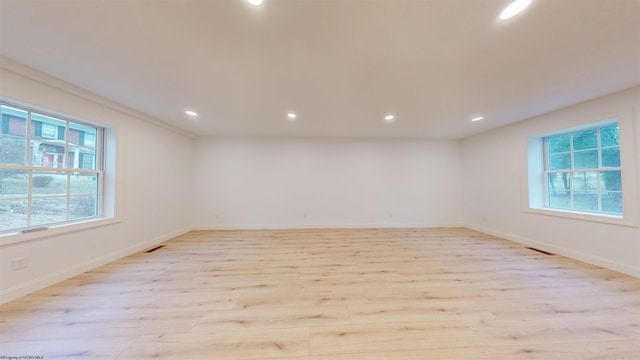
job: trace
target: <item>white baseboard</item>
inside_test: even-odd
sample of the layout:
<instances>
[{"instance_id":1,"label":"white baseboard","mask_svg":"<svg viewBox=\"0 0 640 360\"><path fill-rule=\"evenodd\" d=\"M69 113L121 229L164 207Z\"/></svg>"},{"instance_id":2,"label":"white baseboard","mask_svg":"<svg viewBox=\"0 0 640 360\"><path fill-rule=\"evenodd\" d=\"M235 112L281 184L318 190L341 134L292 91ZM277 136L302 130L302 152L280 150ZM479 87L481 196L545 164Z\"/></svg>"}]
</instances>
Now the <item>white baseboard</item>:
<instances>
[{"instance_id":1,"label":"white baseboard","mask_svg":"<svg viewBox=\"0 0 640 360\"><path fill-rule=\"evenodd\" d=\"M177 231L173 231L145 242L137 244L115 252L90 260L32 280L1 291L0 292L0 305L28 294L55 284L88 271L138 252L146 249L175 237L191 231L191 226Z\"/></svg>"},{"instance_id":2,"label":"white baseboard","mask_svg":"<svg viewBox=\"0 0 640 360\"><path fill-rule=\"evenodd\" d=\"M200 225L195 226L191 229L204 231L209 230L277 230L310 229L349 229L360 228L364 229L381 228L440 228L463 227L462 223L318 223L314 224L232 224L216 225L218 224Z\"/></svg>"},{"instance_id":3,"label":"white baseboard","mask_svg":"<svg viewBox=\"0 0 640 360\"><path fill-rule=\"evenodd\" d=\"M597 256L580 252L551 244L512 234L507 233L493 229L466 223L464 226L470 229L498 237L526 245L534 248L588 263L632 276L640 279L640 268L617 262Z\"/></svg>"}]
</instances>

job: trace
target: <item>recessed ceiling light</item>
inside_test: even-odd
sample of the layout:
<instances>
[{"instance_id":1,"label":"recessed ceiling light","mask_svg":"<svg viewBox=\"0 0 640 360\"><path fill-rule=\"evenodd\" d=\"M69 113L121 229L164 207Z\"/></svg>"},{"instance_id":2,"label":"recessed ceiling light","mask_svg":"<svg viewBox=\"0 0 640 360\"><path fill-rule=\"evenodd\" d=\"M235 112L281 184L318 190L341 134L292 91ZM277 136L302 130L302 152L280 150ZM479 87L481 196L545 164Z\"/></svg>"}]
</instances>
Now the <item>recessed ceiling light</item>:
<instances>
[{"instance_id":1,"label":"recessed ceiling light","mask_svg":"<svg viewBox=\"0 0 640 360\"><path fill-rule=\"evenodd\" d=\"M396 117L394 114L388 114L384 116L384 120L389 123L395 121Z\"/></svg>"},{"instance_id":2,"label":"recessed ceiling light","mask_svg":"<svg viewBox=\"0 0 640 360\"><path fill-rule=\"evenodd\" d=\"M503 10L500 16L500 19L505 20L510 18L518 14L524 10L525 8L529 6L532 0L515 0Z\"/></svg>"},{"instance_id":3,"label":"recessed ceiling light","mask_svg":"<svg viewBox=\"0 0 640 360\"><path fill-rule=\"evenodd\" d=\"M262 4L263 2L263 0L247 0L249 3L255 6L258 6Z\"/></svg>"},{"instance_id":4,"label":"recessed ceiling light","mask_svg":"<svg viewBox=\"0 0 640 360\"><path fill-rule=\"evenodd\" d=\"M196 112L190 110L186 110L185 113L186 114L190 116L194 116L194 117L198 115Z\"/></svg>"},{"instance_id":5,"label":"recessed ceiling light","mask_svg":"<svg viewBox=\"0 0 640 360\"><path fill-rule=\"evenodd\" d=\"M471 121L474 122L480 121L484 119L484 117L482 116L479 116L472 118Z\"/></svg>"},{"instance_id":6,"label":"recessed ceiling light","mask_svg":"<svg viewBox=\"0 0 640 360\"><path fill-rule=\"evenodd\" d=\"M295 120L297 117L298 116L294 113L288 113L287 116L289 120Z\"/></svg>"}]
</instances>

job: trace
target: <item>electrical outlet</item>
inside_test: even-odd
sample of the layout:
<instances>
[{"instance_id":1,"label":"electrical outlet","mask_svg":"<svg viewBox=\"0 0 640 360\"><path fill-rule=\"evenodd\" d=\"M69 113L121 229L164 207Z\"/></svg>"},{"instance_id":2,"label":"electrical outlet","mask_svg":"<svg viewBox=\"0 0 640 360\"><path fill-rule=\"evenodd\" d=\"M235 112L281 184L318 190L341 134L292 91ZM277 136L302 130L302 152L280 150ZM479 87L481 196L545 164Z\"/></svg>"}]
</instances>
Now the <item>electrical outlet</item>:
<instances>
[{"instance_id":1,"label":"electrical outlet","mask_svg":"<svg viewBox=\"0 0 640 360\"><path fill-rule=\"evenodd\" d=\"M28 258L24 257L26 258L20 258L12 260L12 271L16 271L24 269L28 267Z\"/></svg>"}]
</instances>

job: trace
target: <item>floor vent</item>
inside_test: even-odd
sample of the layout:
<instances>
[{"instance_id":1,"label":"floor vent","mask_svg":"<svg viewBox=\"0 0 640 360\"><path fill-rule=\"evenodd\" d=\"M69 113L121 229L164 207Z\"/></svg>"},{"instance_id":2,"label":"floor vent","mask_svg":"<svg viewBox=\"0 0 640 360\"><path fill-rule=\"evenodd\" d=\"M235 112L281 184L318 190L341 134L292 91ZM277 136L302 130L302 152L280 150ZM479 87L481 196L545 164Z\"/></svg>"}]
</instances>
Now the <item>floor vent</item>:
<instances>
[{"instance_id":1,"label":"floor vent","mask_svg":"<svg viewBox=\"0 0 640 360\"><path fill-rule=\"evenodd\" d=\"M151 253L160 249L164 248L167 245L160 245L158 246L157 246L148 250L144 251L146 253Z\"/></svg>"},{"instance_id":2,"label":"floor vent","mask_svg":"<svg viewBox=\"0 0 640 360\"><path fill-rule=\"evenodd\" d=\"M554 254L538 249L532 247L528 247L528 249L538 252L548 255L554 255Z\"/></svg>"}]
</instances>

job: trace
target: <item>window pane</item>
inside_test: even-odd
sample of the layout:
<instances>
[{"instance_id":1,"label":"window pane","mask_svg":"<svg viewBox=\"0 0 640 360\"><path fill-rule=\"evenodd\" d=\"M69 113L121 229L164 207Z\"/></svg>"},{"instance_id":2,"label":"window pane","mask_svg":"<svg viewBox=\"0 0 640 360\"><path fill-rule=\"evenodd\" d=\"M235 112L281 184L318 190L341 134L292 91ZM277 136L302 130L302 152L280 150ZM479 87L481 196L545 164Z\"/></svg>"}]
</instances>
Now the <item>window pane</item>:
<instances>
[{"instance_id":1,"label":"window pane","mask_svg":"<svg viewBox=\"0 0 640 360\"><path fill-rule=\"evenodd\" d=\"M549 173L548 175L549 187L549 191L553 192L556 191L569 191L569 178L570 174L566 173Z\"/></svg>"},{"instance_id":2,"label":"window pane","mask_svg":"<svg viewBox=\"0 0 640 360\"><path fill-rule=\"evenodd\" d=\"M93 127L76 123L70 122L69 125L69 143L75 145L91 148L95 148L96 144L97 129Z\"/></svg>"},{"instance_id":3,"label":"window pane","mask_svg":"<svg viewBox=\"0 0 640 360\"><path fill-rule=\"evenodd\" d=\"M0 136L0 164L25 165L26 153L26 140L11 138Z\"/></svg>"},{"instance_id":4,"label":"window pane","mask_svg":"<svg viewBox=\"0 0 640 360\"><path fill-rule=\"evenodd\" d=\"M550 192L549 197L549 205L551 208L566 209L570 209L570 195L569 191L557 191L555 192Z\"/></svg>"},{"instance_id":5,"label":"window pane","mask_svg":"<svg viewBox=\"0 0 640 360\"><path fill-rule=\"evenodd\" d=\"M86 147L95 148L96 144L96 134L97 132L95 128L89 128L85 130L84 131L84 138L83 145Z\"/></svg>"},{"instance_id":6,"label":"window pane","mask_svg":"<svg viewBox=\"0 0 640 360\"><path fill-rule=\"evenodd\" d=\"M76 153L70 147L69 155L67 158L68 163L67 167L71 169L75 169L96 170L96 157L95 152L84 152Z\"/></svg>"},{"instance_id":7,"label":"window pane","mask_svg":"<svg viewBox=\"0 0 640 360\"><path fill-rule=\"evenodd\" d=\"M0 199L0 231L22 228L27 226L27 200L6 200Z\"/></svg>"},{"instance_id":8,"label":"window pane","mask_svg":"<svg viewBox=\"0 0 640 360\"><path fill-rule=\"evenodd\" d=\"M26 126L27 112L22 110L17 109L2 105L0 107L0 111L2 120L2 124L1 128L0 133L15 136L26 137Z\"/></svg>"},{"instance_id":9,"label":"window pane","mask_svg":"<svg viewBox=\"0 0 640 360\"><path fill-rule=\"evenodd\" d=\"M96 170L96 161L97 129L89 126L75 123L69 123L70 129L69 144L68 167L92 170Z\"/></svg>"},{"instance_id":10,"label":"window pane","mask_svg":"<svg viewBox=\"0 0 640 360\"><path fill-rule=\"evenodd\" d=\"M618 123L610 126L606 127L600 129L601 139L601 147L614 146L619 145L619 130Z\"/></svg>"},{"instance_id":11,"label":"window pane","mask_svg":"<svg viewBox=\"0 0 640 360\"><path fill-rule=\"evenodd\" d=\"M37 167L54 168L64 168L65 149L65 145L59 145L37 141L31 141L31 166Z\"/></svg>"},{"instance_id":12,"label":"window pane","mask_svg":"<svg viewBox=\"0 0 640 360\"><path fill-rule=\"evenodd\" d=\"M570 149L570 133L565 135L561 135L550 137L548 142L549 144L549 152L551 153L568 152Z\"/></svg>"},{"instance_id":13,"label":"window pane","mask_svg":"<svg viewBox=\"0 0 640 360\"><path fill-rule=\"evenodd\" d=\"M602 194L602 211L615 214L623 214L622 192L607 192Z\"/></svg>"},{"instance_id":14,"label":"window pane","mask_svg":"<svg viewBox=\"0 0 640 360\"><path fill-rule=\"evenodd\" d=\"M32 181L33 187L33 195L67 195L67 174L65 173L48 172L44 171L33 172L33 177Z\"/></svg>"},{"instance_id":15,"label":"window pane","mask_svg":"<svg viewBox=\"0 0 640 360\"><path fill-rule=\"evenodd\" d=\"M66 221L66 197L61 197L57 198L33 198L32 201L31 225L40 225L59 222Z\"/></svg>"},{"instance_id":16,"label":"window pane","mask_svg":"<svg viewBox=\"0 0 640 360\"><path fill-rule=\"evenodd\" d=\"M96 168L95 155L95 151L91 152L93 153L86 152L80 153L79 162L79 168L84 169L91 170L95 170Z\"/></svg>"},{"instance_id":17,"label":"window pane","mask_svg":"<svg viewBox=\"0 0 640 360\"><path fill-rule=\"evenodd\" d=\"M91 170L96 170L96 164L95 149L82 148L78 148L71 146L69 147L68 162L68 167L71 168Z\"/></svg>"},{"instance_id":18,"label":"window pane","mask_svg":"<svg viewBox=\"0 0 640 360\"><path fill-rule=\"evenodd\" d=\"M598 197L597 193L591 192L575 192L573 196L573 208L577 210L588 211L598 211Z\"/></svg>"},{"instance_id":19,"label":"window pane","mask_svg":"<svg viewBox=\"0 0 640 360\"><path fill-rule=\"evenodd\" d=\"M70 145L82 145L81 136L81 131L75 128L71 127L71 124L70 127L68 137L68 141Z\"/></svg>"},{"instance_id":20,"label":"window pane","mask_svg":"<svg viewBox=\"0 0 640 360\"><path fill-rule=\"evenodd\" d=\"M598 168L598 150L588 150L586 151L580 151L574 153L574 168L577 169L594 168Z\"/></svg>"},{"instance_id":21,"label":"window pane","mask_svg":"<svg viewBox=\"0 0 640 360\"><path fill-rule=\"evenodd\" d=\"M28 172L23 170L5 169L0 169L0 196L5 198L10 197L28 197Z\"/></svg>"},{"instance_id":22,"label":"window pane","mask_svg":"<svg viewBox=\"0 0 640 360\"><path fill-rule=\"evenodd\" d=\"M570 155L569 153L566 153L562 154L554 154L550 155L550 170L561 170L570 169Z\"/></svg>"},{"instance_id":23,"label":"window pane","mask_svg":"<svg viewBox=\"0 0 640 360\"><path fill-rule=\"evenodd\" d=\"M574 172L572 175L572 190L598 190L598 172Z\"/></svg>"},{"instance_id":24,"label":"window pane","mask_svg":"<svg viewBox=\"0 0 640 360\"><path fill-rule=\"evenodd\" d=\"M71 175L70 184L70 190L72 195L93 195L97 194L98 182L98 174L91 174L75 173Z\"/></svg>"},{"instance_id":25,"label":"window pane","mask_svg":"<svg viewBox=\"0 0 640 360\"><path fill-rule=\"evenodd\" d=\"M97 216L97 196L71 196L70 199L70 218L74 219Z\"/></svg>"},{"instance_id":26,"label":"window pane","mask_svg":"<svg viewBox=\"0 0 640 360\"><path fill-rule=\"evenodd\" d=\"M620 152L619 147L612 147L608 148L602 149L602 167L620 167Z\"/></svg>"},{"instance_id":27,"label":"window pane","mask_svg":"<svg viewBox=\"0 0 640 360\"><path fill-rule=\"evenodd\" d=\"M597 129L593 129L589 130L573 133L573 150L593 149L597 147Z\"/></svg>"},{"instance_id":28,"label":"window pane","mask_svg":"<svg viewBox=\"0 0 640 360\"><path fill-rule=\"evenodd\" d=\"M601 182L600 186L601 190L622 191L621 180L621 171L602 171L601 174Z\"/></svg>"},{"instance_id":29,"label":"window pane","mask_svg":"<svg viewBox=\"0 0 640 360\"><path fill-rule=\"evenodd\" d=\"M76 161L77 163L77 155L74 151L74 150L70 145L69 150L69 151L67 155L67 168L77 168Z\"/></svg>"}]
</instances>

